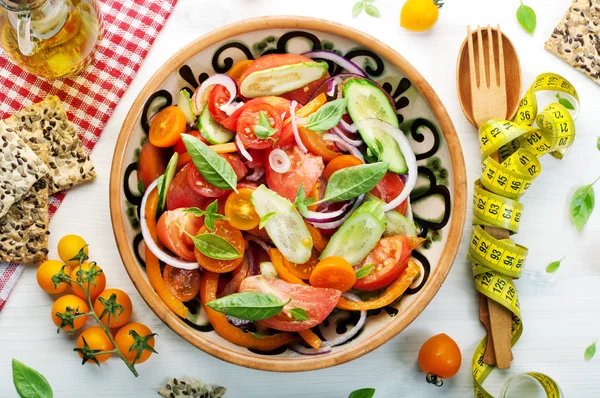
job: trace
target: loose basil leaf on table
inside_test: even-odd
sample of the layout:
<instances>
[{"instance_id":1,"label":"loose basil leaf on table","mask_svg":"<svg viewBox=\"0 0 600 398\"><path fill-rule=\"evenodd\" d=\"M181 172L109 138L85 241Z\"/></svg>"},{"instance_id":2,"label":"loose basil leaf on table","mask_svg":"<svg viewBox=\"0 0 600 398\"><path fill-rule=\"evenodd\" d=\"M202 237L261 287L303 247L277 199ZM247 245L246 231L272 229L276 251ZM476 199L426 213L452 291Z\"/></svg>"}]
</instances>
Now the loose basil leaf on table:
<instances>
[{"instance_id":1,"label":"loose basil leaf on table","mask_svg":"<svg viewBox=\"0 0 600 398\"><path fill-rule=\"evenodd\" d=\"M232 189L237 192L237 177L231 165L224 158L220 156L209 147L197 138L188 134L182 134L181 138L193 162L197 169L208 182L215 187L223 189Z\"/></svg>"},{"instance_id":2,"label":"loose basil leaf on table","mask_svg":"<svg viewBox=\"0 0 600 398\"><path fill-rule=\"evenodd\" d=\"M373 388L364 388L352 392L351 394L350 392L349 398L371 398L373 397L375 393L375 389Z\"/></svg>"},{"instance_id":3,"label":"loose basil leaf on table","mask_svg":"<svg viewBox=\"0 0 600 398\"><path fill-rule=\"evenodd\" d=\"M336 171L331 175L327 185L324 197L320 202L339 202L349 200L357 197L364 193L368 192L376 186L385 175L388 169L388 162L377 162L379 163L366 164L350 167Z\"/></svg>"},{"instance_id":4,"label":"loose basil leaf on table","mask_svg":"<svg viewBox=\"0 0 600 398\"><path fill-rule=\"evenodd\" d=\"M559 103L569 110L574 110L575 108L571 102L568 99L561 97L559 93L557 93L556 95L556 99L557 97Z\"/></svg>"},{"instance_id":5,"label":"loose basil leaf on table","mask_svg":"<svg viewBox=\"0 0 600 398\"><path fill-rule=\"evenodd\" d=\"M53 391L46 378L34 369L13 358L12 360L13 382L16 389L20 397L25 398L53 398Z\"/></svg>"},{"instance_id":6,"label":"loose basil leaf on table","mask_svg":"<svg viewBox=\"0 0 600 398\"><path fill-rule=\"evenodd\" d=\"M561 263L564 259L564 257L559 260L555 261L554 261L548 264L548 265L546 268L546 272L549 273L553 273L558 270L561 264Z\"/></svg>"},{"instance_id":7,"label":"loose basil leaf on table","mask_svg":"<svg viewBox=\"0 0 600 398\"><path fill-rule=\"evenodd\" d=\"M310 319L308 313L302 308L293 308L290 310L290 314L294 317L295 320L302 321L308 320Z\"/></svg>"},{"instance_id":8,"label":"loose basil leaf on table","mask_svg":"<svg viewBox=\"0 0 600 398\"><path fill-rule=\"evenodd\" d=\"M592 186L598 181L599 177L592 183L588 185L585 185L576 190L571 200L570 207L571 218L577 230L581 231L587 222L595 206L595 194Z\"/></svg>"},{"instance_id":9,"label":"loose basil leaf on table","mask_svg":"<svg viewBox=\"0 0 600 398\"><path fill-rule=\"evenodd\" d=\"M596 344L597 338L594 342L587 347L584 353L584 360L587 361L591 360L595 355L596 351Z\"/></svg>"},{"instance_id":10,"label":"loose basil leaf on table","mask_svg":"<svg viewBox=\"0 0 600 398\"><path fill-rule=\"evenodd\" d=\"M533 36L537 23L535 11L531 7L524 5L522 1L517 11L517 19L520 25L529 33Z\"/></svg>"},{"instance_id":11,"label":"loose basil leaf on table","mask_svg":"<svg viewBox=\"0 0 600 398\"><path fill-rule=\"evenodd\" d=\"M317 131L326 131L336 126L340 121L348 102L348 98L336 99L338 100L331 101L320 107L318 111L312 114L308 117L307 122L304 127L310 130Z\"/></svg>"},{"instance_id":12,"label":"loose basil leaf on table","mask_svg":"<svg viewBox=\"0 0 600 398\"><path fill-rule=\"evenodd\" d=\"M291 299L284 303L279 297L261 292L243 292L232 294L210 302L205 305L214 310L230 316L236 317L244 320L255 321L263 320L277 315Z\"/></svg>"},{"instance_id":13,"label":"loose basil leaf on table","mask_svg":"<svg viewBox=\"0 0 600 398\"><path fill-rule=\"evenodd\" d=\"M187 234L192 240L195 246L201 253L210 258L218 260L233 260L241 257L243 255L229 241L217 235L209 233L205 233L194 236Z\"/></svg>"}]
</instances>

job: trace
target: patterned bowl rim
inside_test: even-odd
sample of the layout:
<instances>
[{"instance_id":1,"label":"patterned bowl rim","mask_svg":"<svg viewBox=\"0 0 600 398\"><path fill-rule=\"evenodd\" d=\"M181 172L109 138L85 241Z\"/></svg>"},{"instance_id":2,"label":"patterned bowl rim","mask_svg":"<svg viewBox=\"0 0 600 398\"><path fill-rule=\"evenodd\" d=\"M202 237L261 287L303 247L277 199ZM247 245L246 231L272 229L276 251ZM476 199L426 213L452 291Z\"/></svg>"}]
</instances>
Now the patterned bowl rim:
<instances>
[{"instance_id":1,"label":"patterned bowl rim","mask_svg":"<svg viewBox=\"0 0 600 398\"><path fill-rule=\"evenodd\" d=\"M247 19L233 23L212 31L190 43L170 58L150 79L138 95L126 117L116 143L110 178L110 208L114 234L119 252L127 272L137 290L150 308L169 328L200 349L218 358L241 366L262 370L291 372L321 369L353 360L379 347L404 329L421 313L436 294L447 275L457 254L465 223L467 186L465 164L459 140L452 122L440 99L424 78L396 51L373 37L345 25L317 18L294 16L269 16ZM405 310L403 316L396 318L374 335L356 344L349 344L342 350L324 356L292 358L258 357L250 353L245 354L220 345L189 327L164 304L147 280L132 251L130 242L126 234L123 204L121 193L126 151L131 134L141 114L146 99L160 87L170 75L178 70L186 61L210 46L232 39L241 34L268 29L293 29L317 31L336 35L348 39L377 53L385 60L399 68L419 91L435 114L445 138L450 152L454 184L451 223L442 255L429 280L416 299Z\"/></svg>"}]
</instances>

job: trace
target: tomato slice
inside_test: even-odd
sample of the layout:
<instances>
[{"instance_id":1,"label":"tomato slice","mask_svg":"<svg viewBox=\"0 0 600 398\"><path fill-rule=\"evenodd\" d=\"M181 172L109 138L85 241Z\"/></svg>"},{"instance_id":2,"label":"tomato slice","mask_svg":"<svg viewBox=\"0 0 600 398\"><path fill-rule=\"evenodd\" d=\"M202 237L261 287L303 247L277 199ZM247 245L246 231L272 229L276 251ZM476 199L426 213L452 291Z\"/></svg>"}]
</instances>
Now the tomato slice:
<instances>
[{"instance_id":1,"label":"tomato slice","mask_svg":"<svg viewBox=\"0 0 600 398\"><path fill-rule=\"evenodd\" d=\"M403 190L405 185L403 181L399 175L395 173L391 172L387 172L383 178L370 192L377 197L382 200L388 203L397 197ZM407 201L405 201L395 208L399 212L404 215L406 210L407 205Z\"/></svg>"},{"instance_id":2,"label":"tomato slice","mask_svg":"<svg viewBox=\"0 0 600 398\"><path fill-rule=\"evenodd\" d=\"M412 252L411 245L409 239L405 236L398 235L381 239L376 246L360 264L354 267L356 271L363 266L369 264L375 264L375 269L370 274L363 278L357 280L353 287L358 290L369 291L379 290L388 286L395 281L406 268Z\"/></svg>"},{"instance_id":3,"label":"tomato slice","mask_svg":"<svg viewBox=\"0 0 600 398\"><path fill-rule=\"evenodd\" d=\"M226 296L237 292L241 283L248 274L249 270L249 265L247 261L242 261L242 263L232 271L231 270L230 278L227 282L222 289L218 289L218 293L217 296L220 297ZM219 278L219 282L220 282L222 278Z\"/></svg>"},{"instance_id":4,"label":"tomato slice","mask_svg":"<svg viewBox=\"0 0 600 398\"><path fill-rule=\"evenodd\" d=\"M208 109L212 117L218 122L220 122L228 118L228 115L224 111L220 109L220 106L224 104L229 100L230 94L228 90L224 86L220 85L216 85L212 90L208 102Z\"/></svg>"},{"instance_id":5,"label":"tomato slice","mask_svg":"<svg viewBox=\"0 0 600 398\"><path fill-rule=\"evenodd\" d=\"M307 262L303 264L299 264L293 263L288 260L282 256L284 265L292 274L301 279L306 280L310 278L311 274L315 267L319 263L318 256L313 252Z\"/></svg>"},{"instance_id":6,"label":"tomato slice","mask_svg":"<svg viewBox=\"0 0 600 398\"><path fill-rule=\"evenodd\" d=\"M324 161L328 162L340 156L342 153L336 150L334 145L323 140L319 134L313 131L306 129L302 127L299 127L298 130L299 135L302 142L306 147L308 151L314 155L322 157Z\"/></svg>"},{"instance_id":7,"label":"tomato slice","mask_svg":"<svg viewBox=\"0 0 600 398\"><path fill-rule=\"evenodd\" d=\"M180 135L186 131L187 125L185 116L179 108L175 106L169 106L158 113L151 121L149 135L149 141L154 145L160 147L169 147L175 145L180 139Z\"/></svg>"},{"instance_id":8,"label":"tomato slice","mask_svg":"<svg viewBox=\"0 0 600 398\"><path fill-rule=\"evenodd\" d=\"M197 296L200 288L200 274L198 270L187 270L173 267L167 264L164 269L163 274L163 278L170 292L181 301L185 302L190 300Z\"/></svg>"},{"instance_id":9,"label":"tomato slice","mask_svg":"<svg viewBox=\"0 0 600 398\"><path fill-rule=\"evenodd\" d=\"M265 149L273 145L273 140L265 139L258 137L254 132L254 128L258 125L259 121L260 113L264 112L269 120L271 127L278 131L270 138L277 140L282 128L282 120L281 116L273 106L264 103L262 104L254 104L245 108L238 119L236 131L246 148L261 149Z\"/></svg>"},{"instance_id":10,"label":"tomato slice","mask_svg":"<svg viewBox=\"0 0 600 398\"><path fill-rule=\"evenodd\" d=\"M175 144L174 149L174 151L178 153L178 154L182 154L187 153L187 149L185 145L181 139ZM198 130L189 130L186 134L192 135L193 136L209 146L210 144L203 136Z\"/></svg>"},{"instance_id":11,"label":"tomato slice","mask_svg":"<svg viewBox=\"0 0 600 398\"><path fill-rule=\"evenodd\" d=\"M138 179L142 179L145 189L157 178L164 173L168 162L168 158L165 149L154 146L150 142L146 142L141 149L138 160L137 171Z\"/></svg>"},{"instance_id":12,"label":"tomato slice","mask_svg":"<svg viewBox=\"0 0 600 398\"><path fill-rule=\"evenodd\" d=\"M209 183L202 175L192 163L192 167L190 168L188 174L188 181L193 190L198 194L205 197L214 198L223 196L232 191L231 190L227 190L216 187ZM246 167L238 156L229 154L218 154L222 157L227 160L232 167L239 181L245 177L248 171Z\"/></svg>"},{"instance_id":13,"label":"tomato slice","mask_svg":"<svg viewBox=\"0 0 600 398\"><path fill-rule=\"evenodd\" d=\"M227 199L224 211L230 225L240 230L250 230L258 226L260 221L260 218L251 202L251 196L254 191L254 188L238 188L238 193L231 193Z\"/></svg>"},{"instance_id":14,"label":"tomato slice","mask_svg":"<svg viewBox=\"0 0 600 398\"><path fill-rule=\"evenodd\" d=\"M352 155L342 155L335 158L329 162L325 168L324 173L324 177L327 182L331 175L335 172L342 169L363 164L363 162L358 158Z\"/></svg>"},{"instance_id":15,"label":"tomato slice","mask_svg":"<svg viewBox=\"0 0 600 398\"><path fill-rule=\"evenodd\" d=\"M304 154L296 147L291 147L285 150L290 159L291 166L289 171L285 173L278 173L274 171L269 167L266 168L266 175L269 188L292 202L294 202L299 186L303 185L306 192L311 192L315 184L323 172L324 168L323 158L308 153Z\"/></svg>"},{"instance_id":16,"label":"tomato slice","mask_svg":"<svg viewBox=\"0 0 600 398\"><path fill-rule=\"evenodd\" d=\"M284 98L273 96L267 96L265 97L255 98L248 101L241 107L235 111L226 119L221 122L223 126L236 132L238 120L243 111L248 108L257 104L267 104L275 108L282 120L289 116L290 105L290 101Z\"/></svg>"},{"instance_id":17,"label":"tomato slice","mask_svg":"<svg viewBox=\"0 0 600 398\"><path fill-rule=\"evenodd\" d=\"M275 295L285 302L292 299L284 308L282 312L275 316L258 322L270 328L278 330L294 332L308 329L321 323L331 312L335 307L339 300L342 291L329 288L317 288L305 285L292 284L279 279L271 278L260 275L258 276L252 276L244 279L239 289L240 292L261 292ZM297 320L288 312L294 308L303 308L307 313L310 319L303 321Z\"/></svg>"},{"instance_id":18,"label":"tomato slice","mask_svg":"<svg viewBox=\"0 0 600 398\"><path fill-rule=\"evenodd\" d=\"M232 271L234 269L242 262L245 249L245 242L241 232L230 225L227 221L221 220L216 220L214 231L210 231L205 225L196 234L212 233L217 235L226 240L230 243L241 253L241 257L233 260L218 260L206 256L196 248L194 250L195 257L199 264L206 270L217 273L224 273Z\"/></svg>"},{"instance_id":19,"label":"tomato slice","mask_svg":"<svg viewBox=\"0 0 600 398\"><path fill-rule=\"evenodd\" d=\"M176 174L167 192L166 206L167 210L174 210L180 208L187 208L192 207L205 208L208 203L208 199L196 193L192 188L189 182L188 174L191 169L195 169L194 163L188 163Z\"/></svg>"},{"instance_id":20,"label":"tomato slice","mask_svg":"<svg viewBox=\"0 0 600 398\"><path fill-rule=\"evenodd\" d=\"M176 255L186 260L192 261L195 259L194 252L194 246L192 240L184 232L184 231L192 235L196 235L199 229L204 225L203 218L186 212L182 209L165 211L160 218L156 226L158 238L163 245Z\"/></svg>"}]
</instances>

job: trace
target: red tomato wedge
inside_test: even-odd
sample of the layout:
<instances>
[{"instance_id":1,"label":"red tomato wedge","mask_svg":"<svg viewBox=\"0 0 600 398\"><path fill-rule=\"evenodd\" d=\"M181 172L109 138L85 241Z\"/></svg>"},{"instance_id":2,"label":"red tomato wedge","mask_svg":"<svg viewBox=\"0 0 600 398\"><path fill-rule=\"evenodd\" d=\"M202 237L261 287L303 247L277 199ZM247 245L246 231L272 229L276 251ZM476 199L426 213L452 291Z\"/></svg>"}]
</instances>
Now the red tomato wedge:
<instances>
[{"instance_id":1,"label":"red tomato wedge","mask_svg":"<svg viewBox=\"0 0 600 398\"><path fill-rule=\"evenodd\" d=\"M180 208L187 208L192 207L205 208L209 203L208 199L196 193L189 184L188 177L189 170L196 167L192 163L188 163L176 174L167 192L166 206L167 210L174 210Z\"/></svg>"},{"instance_id":2,"label":"red tomato wedge","mask_svg":"<svg viewBox=\"0 0 600 398\"><path fill-rule=\"evenodd\" d=\"M148 141L143 146L140 152L138 160L137 173L138 178L143 181L144 188L146 188L157 178L164 173L168 162L168 158L165 149L154 146Z\"/></svg>"},{"instance_id":3,"label":"red tomato wedge","mask_svg":"<svg viewBox=\"0 0 600 398\"><path fill-rule=\"evenodd\" d=\"M221 122L223 126L236 132L238 120L243 111L248 108L260 104L266 104L274 107L282 120L289 117L290 101L284 98L273 96L267 96L249 100L241 107L235 111L226 119Z\"/></svg>"},{"instance_id":4,"label":"red tomato wedge","mask_svg":"<svg viewBox=\"0 0 600 398\"><path fill-rule=\"evenodd\" d=\"M405 185L401 178L398 174L391 172L387 172L383 178L370 192L377 197L387 203L391 202L394 199L401 193ZM407 204L406 200L394 209L404 215L406 210Z\"/></svg>"},{"instance_id":5,"label":"red tomato wedge","mask_svg":"<svg viewBox=\"0 0 600 398\"><path fill-rule=\"evenodd\" d=\"M354 267L357 270L368 264L375 264L375 269L365 277L357 280L353 287L354 289L366 291L372 291L382 289L388 286L395 281L406 268L412 252L411 245L409 239L405 236L398 235L381 239L376 246L360 264Z\"/></svg>"},{"instance_id":6,"label":"red tomato wedge","mask_svg":"<svg viewBox=\"0 0 600 398\"><path fill-rule=\"evenodd\" d=\"M216 187L209 183L202 175L193 164L188 173L188 180L190 185L195 192L200 195L209 198L214 198L223 196L232 191L231 190L227 190ZM220 156L226 159L232 167L239 181L245 177L248 171L246 167L238 156L229 154L220 154Z\"/></svg>"},{"instance_id":7,"label":"red tomato wedge","mask_svg":"<svg viewBox=\"0 0 600 398\"><path fill-rule=\"evenodd\" d=\"M239 289L240 292L261 292L277 296L284 302L293 299L284 308L282 312L275 316L258 322L263 325L278 330L294 332L308 329L320 323L328 316L338 303L341 293L339 290L328 288L319 288L289 283L282 280L259 275L246 278L242 282ZM307 313L310 319L303 321L298 321L288 312L294 308L303 308Z\"/></svg>"},{"instance_id":8,"label":"red tomato wedge","mask_svg":"<svg viewBox=\"0 0 600 398\"><path fill-rule=\"evenodd\" d=\"M195 261L194 246L192 241L183 231L195 236L200 228L204 225L204 218L196 216L190 213L186 213L183 209L179 209L164 212L157 224L157 233L159 241L169 250L178 256L186 260Z\"/></svg>"},{"instance_id":9,"label":"red tomato wedge","mask_svg":"<svg viewBox=\"0 0 600 398\"><path fill-rule=\"evenodd\" d=\"M296 146L285 150L289 157L291 163L290 170L285 173L278 173L274 171L269 167L266 168L266 175L269 188L294 203L296 195L300 185L304 186L305 192L310 193L313 189L314 185L322 174L324 169L324 163L322 158L309 153L305 154L300 151Z\"/></svg>"},{"instance_id":10,"label":"red tomato wedge","mask_svg":"<svg viewBox=\"0 0 600 398\"><path fill-rule=\"evenodd\" d=\"M281 114L271 105L265 103L261 104L254 104L245 108L239 117L236 130L241 140L246 148L259 149L265 149L271 147L274 141L278 139L282 126L282 121ZM271 127L278 131L270 137L274 140L259 138L254 132L254 128L258 125L261 112L265 114L269 120Z\"/></svg>"},{"instance_id":11,"label":"red tomato wedge","mask_svg":"<svg viewBox=\"0 0 600 398\"><path fill-rule=\"evenodd\" d=\"M230 94L228 90L224 86L220 85L216 85L212 90L208 102L208 108L211 115L218 123L228 118L228 115L224 111L220 109L220 106L224 104L229 100Z\"/></svg>"}]
</instances>

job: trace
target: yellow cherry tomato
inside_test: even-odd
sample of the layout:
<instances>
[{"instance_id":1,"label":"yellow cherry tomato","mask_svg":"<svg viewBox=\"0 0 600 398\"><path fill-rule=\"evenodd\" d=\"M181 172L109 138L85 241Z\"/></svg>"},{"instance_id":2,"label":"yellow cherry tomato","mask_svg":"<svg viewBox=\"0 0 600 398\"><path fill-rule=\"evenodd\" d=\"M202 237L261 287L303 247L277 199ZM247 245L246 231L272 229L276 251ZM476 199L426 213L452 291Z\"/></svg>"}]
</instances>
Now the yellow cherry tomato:
<instances>
[{"instance_id":1,"label":"yellow cherry tomato","mask_svg":"<svg viewBox=\"0 0 600 398\"><path fill-rule=\"evenodd\" d=\"M129 362L133 362L138 354L138 352L142 352L135 364L139 364L144 362L151 356L155 343L154 335L148 327L139 323L131 323L122 327L115 336L115 341L117 346Z\"/></svg>"},{"instance_id":2,"label":"yellow cherry tomato","mask_svg":"<svg viewBox=\"0 0 600 398\"><path fill-rule=\"evenodd\" d=\"M102 269L94 262L91 263L86 261L72 270L72 279L76 280L82 284L84 288L83 289L78 285L74 283L72 285L73 294L87 301L86 291L87 292L89 282L90 296L93 301L106 287L106 277Z\"/></svg>"},{"instance_id":3,"label":"yellow cherry tomato","mask_svg":"<svg viewBox=\"0 0 600 398\"><path fill-rule=\"evenodd\" d=\"M48 293L56 294L65 292L70 285L66 282L60 282L55 286L54 276L60 273L61 269L68 278L71 274L70 268L61 261L55 260L47 260L38 267L36 274L36 278L39 286Z\"/></svg>"},{"instance_id":4,"label":"yellow cherry tomato","mask_svg":"<svg viewBox=\"0 0 600 398\"><path fill-rule=\"evenodd\" d=\"M98 326L94 326L83 331L78 338L76 345L76 349L84 350L84 338L89 350L109 351L113 350L114 346L102 328ZM101 355L94 355L95 359L100 363L104 362L110 358L111 354L103 354ZM94 360L88 360L87 363L95 364ZM80 357L85 358L80 351L78 353Z\"/></svg>"},{"instance_id":5,"label":"yellow cherry tomato","mask_svg":"<svg viewBox=\"0 0 600 398\"><path fill-rule=\"evenodd\" d=\"M400 18L400 25L409 30L417 32L425 31L432 28L438 20L439 12L438 4L440 0L408 0L402 8Z\"/></svg>"},{"instance_id":6,"label":"yellow cherry tomato","mask_svg":"<svg viewBox=\"0 0 600 398\"><path fill-rule=\"evenodd\" d=\"M250 188L240 188L237 193L232 193L227 199L224 212L231 226L240 230L250 230L258 226L260 221L260 218L250 200L254 189Z\"/></svg>"},{"instance_id":7,"label":"yellow cherry tomato","mask_svg":"<svg viewBox=\"0 0 600 398\"><path fill-rule=\"evenodd\" d=\"M74 295L66 295L57 299L52 306L51 312L51 316L54 323L57 326L68 332L81 329L85 324L88 317L84 316L74 318L71 316L89 312L89 308L85 301Z\"/></svg>"},{"instance_id":8,"label":"yellow cherry tomato","mask_svg":"<svg viewBox=\"0 0 600 398\"><path fill-rule=\"evenodd\" d=\"M113 288L102 291L94 303L94 310L97 316L99 317L103 324L111 328L121 327L127 323L131 317L132 313L132 303L130 297L122 290ZM109 314L110 308L107 309L107 306L113 306L117 316L116 320L114 315ZM114 293L115 297L115 302L111 302L111 297ZM110 319L108 322L109 316L110 315Z\"/></svg>"},{"instance_id":9,"label":"yellow cherry tomato","mask_svg":"<svg viewBox=\"0 0 600 398\"><path fill-rule=\"evenodd\" d=\"M64 263L68 265L72 268L78 266L80 263L79 257L82 250L84 255L82 260L86 260L89 253L87 244L85 240L77 235L71 234L65 236L61 238L58 244L58 250L59 256Z\"/></svg>"}]
</instances>

